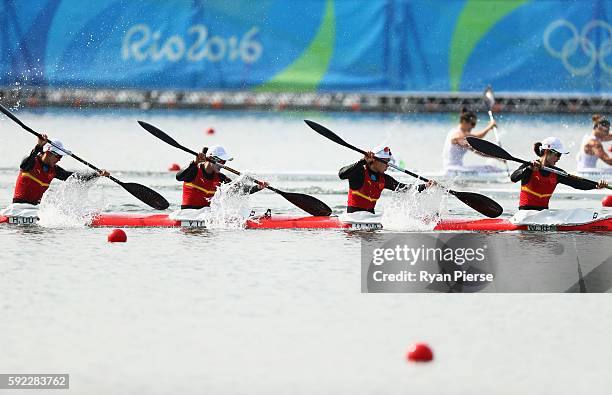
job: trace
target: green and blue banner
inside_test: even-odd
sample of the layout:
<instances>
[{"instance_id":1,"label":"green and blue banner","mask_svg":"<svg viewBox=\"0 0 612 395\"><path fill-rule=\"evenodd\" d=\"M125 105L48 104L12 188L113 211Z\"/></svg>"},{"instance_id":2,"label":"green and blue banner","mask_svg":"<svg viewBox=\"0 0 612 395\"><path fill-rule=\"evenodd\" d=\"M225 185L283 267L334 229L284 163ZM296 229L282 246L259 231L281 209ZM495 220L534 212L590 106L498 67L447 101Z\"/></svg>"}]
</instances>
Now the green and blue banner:
<instances>
[{"instance_id":1,"label":"green and blue banner","mask_svg":"<svg viewBox=\"0 0 612 395\"><path fill-rule=\"evenodd\" d=\"M77 0L0 0L0 85L61 87L281 91L398 91L427 92L482 91L484 85L492 84L497 91L516 92L600 94L610 92L612 85L612 2L601 0L584 1L568 0L318 0L297 1L275 0L242 1L210 0L103 0L92 2Z\"/></svg>"}]
</instances>

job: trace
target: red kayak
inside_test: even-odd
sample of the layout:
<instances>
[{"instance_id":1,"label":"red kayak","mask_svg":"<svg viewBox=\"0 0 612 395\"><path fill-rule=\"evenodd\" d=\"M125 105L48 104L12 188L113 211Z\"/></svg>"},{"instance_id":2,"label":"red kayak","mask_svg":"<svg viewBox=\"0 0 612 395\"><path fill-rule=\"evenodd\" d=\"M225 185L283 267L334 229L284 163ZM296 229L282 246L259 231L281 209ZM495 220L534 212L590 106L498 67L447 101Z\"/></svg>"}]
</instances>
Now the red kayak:
<instances>
[{"instance_id":1,"label":"red kayak","mask_svg":"<svg viewBox=\"0 0 612 395\"><path fill-rule=\"evenodd\" d=\"M505 219L490 219L444 219L437 224L433 230L438 231L474 231L478 232L487 231L574 231L599 232L612 231L612 218L604 218L583 224L573 225L516 225ZM310 216L304 217L273 216L249 219L246 223L246 229L336 229L365 230L382 229L381 223L350 223L342 222L337 216L325 217L318 217ZM102 214L92 222L91 226L124 227L148 227L152 226L171 227L203 227L203 223L199 221L186 221L170 220L166 214L152 215L146 215Z\"/></svg>"},{"instance_id":2,"label":"red kayak","mask_svg":"<svg viewBox=\"0 0 612 395\"><path fill-rule=\"evenodd\" d=\"M572 231L595 232L607 232L612 231L612 218L608 217L581 224L555 225L516 225L505 219L445 219L441 221L434 227L433 231L495 232L504 231ZM323 217L308 216L304 217L276 216L265 217L247 219L246 228L251 229L333 229L366 230L382 229L382 225L378 223L350 223L342 222L337 216ZM187 220L174 220L169 218L167 214L102 214L92 220L91 226L96 227L203 227L206 225L201 221ZM12 224L35 224L34 220L14 217L9 218L0 216L0 223L6 222Z\"/></svg>"}]
</instances>

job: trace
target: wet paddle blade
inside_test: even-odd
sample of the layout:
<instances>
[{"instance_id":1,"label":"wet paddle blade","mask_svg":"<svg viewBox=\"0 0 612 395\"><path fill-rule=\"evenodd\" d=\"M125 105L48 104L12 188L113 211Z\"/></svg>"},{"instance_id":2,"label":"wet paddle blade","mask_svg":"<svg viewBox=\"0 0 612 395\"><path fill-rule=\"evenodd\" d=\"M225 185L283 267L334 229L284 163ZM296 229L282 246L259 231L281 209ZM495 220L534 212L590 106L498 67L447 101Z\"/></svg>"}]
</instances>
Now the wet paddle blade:
<instances>
[{"instance_id":1,"label":"wet paddle blade","mask_svg":"<svg viewBox=\"0 0 612 395\"><path fill-rule=\"evenodd\" d=\"M485 91L484 94L484 100L487 106L488 110L492 110L494 106L495 102L494 94L491 86L488 86Z\"/></svg>"},{"instance_id":2,"label":"wet paddle blade","mask_svg":"<svg viewBox=\"0 0 612 395\"><path fill-rule=\"evenodd\" d=\"M501 147L491 142L474 137L469 136L465 138L470 145L470 146L476 150L486 155L494 157L505 160L516 161L514 162L524 163L524 161L516 158L511 155Z\"/></svg>"},{"instance_id":3,"label":"wet paddle blade","mask_svg":"<svg viewBox=\"0 0 612 395\"><path fill-rule=\"evenodd\" d=\"M450 190L449 192L457 197L461 201L470 207L484 215L491 218L495 218L500 216L503 212L503 208L496 202L490 198L480 194L471 192L464 192L454 191Z\"/></svg>"},{"instance_id":4,"label":"wet paddle blade","mask_svg":"<svg viewBox=\"0 0 612 395\"><path fill-rule=\"evenodd\" d=\"M160 210L166 210L169 206L169 202L161 195L157 192L143 185L135 183L126 183L120 182L119 184L127 191L141 201L153 208Z\"/></svg>"},{"instance_id":5,"label":"wet paddle blade","mask_svg":"<svg viewBox=\"0 0 612 395\"><path fill-rule=\"evenodd\" d=\"M298 193L282 192L284 191L274 190L278 193L291 203L308 213L314 216L330 216L332 212L331 208L321 201L320 200L308 195Z\"/></svg>"}]
</instances>

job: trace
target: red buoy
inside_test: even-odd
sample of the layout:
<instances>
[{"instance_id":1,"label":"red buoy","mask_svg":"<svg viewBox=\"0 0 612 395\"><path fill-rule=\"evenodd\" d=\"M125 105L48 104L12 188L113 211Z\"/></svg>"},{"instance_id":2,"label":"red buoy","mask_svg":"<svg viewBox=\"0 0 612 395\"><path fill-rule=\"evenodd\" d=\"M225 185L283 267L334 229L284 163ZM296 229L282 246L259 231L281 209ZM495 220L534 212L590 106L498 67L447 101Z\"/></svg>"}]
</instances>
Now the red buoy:
<instances>
[{"instance_id":1,"label":"red buoy","mask_svg":"<svg viewBox=\"0 0 612 395\"><path fill-rule=\"evenodd\" d=\"M608 149L608 151L612 152L612 147L611 145Z\"/></svg>"},{"instance_id":2,"label":"red buoy","mask_svg":"<svg viewBox=\"0 0 612 395\"><path fill-rule=\"evenodd\" d=\"M433 353L431 349L427 344L423 343L416 343L411 346L407 353L406 357L408 361L415 362L430 362L433 358Z\"/></svg>"},{"instance_id":3,"label":"red buoy","mask_svg":"<svg viewBox=\"0 0 612 395\"><path fill-rule=\"evenodd\" d=\"M127 240L127 236L125 232L121 229L113 229L113 230L108 236L108 242L114 243L115 242L126 242Z\"/></svg>"},{"instance_id":4,"label":"red buoy","mask_svg":"<svg viewBox=\"0 0 612 395\"><path fill-rule=\"evenodd\" d=\"M605 197L604 197L602 201L602 206L605 207L612 207L612 195L610 195Z\"/></svg>"},{"instance_id":5,"label":"red buoy","mask_svg":"<svg viewBox=\"0 0 612 395\"><path fill-rule=\"evenodd\" d=\"M214 128L211 127L207 129L206 134L209 135L214 135L215 133L215 132Z\"/></svg>"},{"instance_id":6,"label":"red buoy","mask_svg":"<svg viewBox=\"0 0 612 395\"><path fill-rule=\"evenodd\" d=\"M176 163L172 163L168 168L168 171L175 172L179 171L181 170L180 165Z\"/></svg>"}]
</instances>

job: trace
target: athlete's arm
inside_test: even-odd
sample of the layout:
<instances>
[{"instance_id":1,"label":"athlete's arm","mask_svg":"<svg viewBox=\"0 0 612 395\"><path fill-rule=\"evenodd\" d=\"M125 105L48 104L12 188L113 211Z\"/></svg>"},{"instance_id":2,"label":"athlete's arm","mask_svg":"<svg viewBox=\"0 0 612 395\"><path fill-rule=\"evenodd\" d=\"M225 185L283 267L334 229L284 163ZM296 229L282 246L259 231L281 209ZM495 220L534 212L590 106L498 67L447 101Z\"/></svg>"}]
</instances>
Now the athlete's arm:
<instances>
[{"instance_id":1,"label":"athlete's arm","mask_svg":"<svg viewBox=\"0 0 612 395\"><path fill-rule=\"evenodd\" d=\"M197 168L196 164L193 160L186 169L184 169L179 171L176 175L176 181L190 182L194 180L197 175Z\"/></svg>"},{"instance_id":2,"label":"athlete's arm","mask_svg":"<svg viewBox=\"0 0 612 395\"><path fill-rule=\"evenodd\" d=\"M572 176L557 175L557 179L560 184L564 184L576 189L583 190L591 190L597 188L590 182L578 178L570 177Z\"/></svg>"},{"instance_id":3,"label":"athlete's arm","mask_svg":"<svg viewBox=\"0 0 612 395\"><path fill-rule=\"evenodd\" d=\"M482 131L478 132L470 132L470 135L474 137L480 138L484 138L489 131L493 129L496 125L495 119L489 122L489 123Z\"/></svg>"},{"instance_id":4,"label":"athlete's arm","mask_svg":"<svg viewBox=\"0 0 612 395\"><path fill-rule=\"evenodd\" d=\"M605 163L609 165L612 165L612 157L609 156L605 151L601 143L597 142L593 147L593 151L595 156L596 156L600 159Z\"/></svg>"},{"instance_id":5,"label":"athlete's arm","mask_svg":"<svg viewBox=\"0 0 612 395\"><path fill-rule=\"evenodd\" d=\"M518 169L514 171L510 177L510 178L512 182L516 182L520 180L523 184L525 184L529 182L532 172L532 171L531 167L527 164L522 164Z\"/></svg>"},{"instance_id":6,"label":"athlete's arm","mask_svg":"<svg viewBox=\"0 0 612 395\"><path fill-rule=\"evenodd\" d=\"M385 181L385 189L396 191L406 191L412 188L414 185L405 184L398 181L389 175L384 173ZM426 189L426 184L419 184L416 191L421 192Z\"/></svg>"},{"instance_id":7,"label":"athlete's arm","mask_svg":"<svg viewBox=\"0 0 612 395\"><path fill-rule=\"evenodd\" d=\"M364 166L367 162L363 159L355 163L344 167L339 170L339 179L349 179L349 187L354 190L358 190L363 186L364 176Z\"/></svg>"},{"instance_id":8,"label":"athlete's arm","mask_svg":"<svg viewBox=\"0 0 612 395\"><path fill-rule=\"evenodd\" d=\"M20 165L20 169L26 171L32 170L35 164L35 159L38 154L43 152L43 146L36 145L29 155L23 159Z\"/></svg>"}]
</instances>

